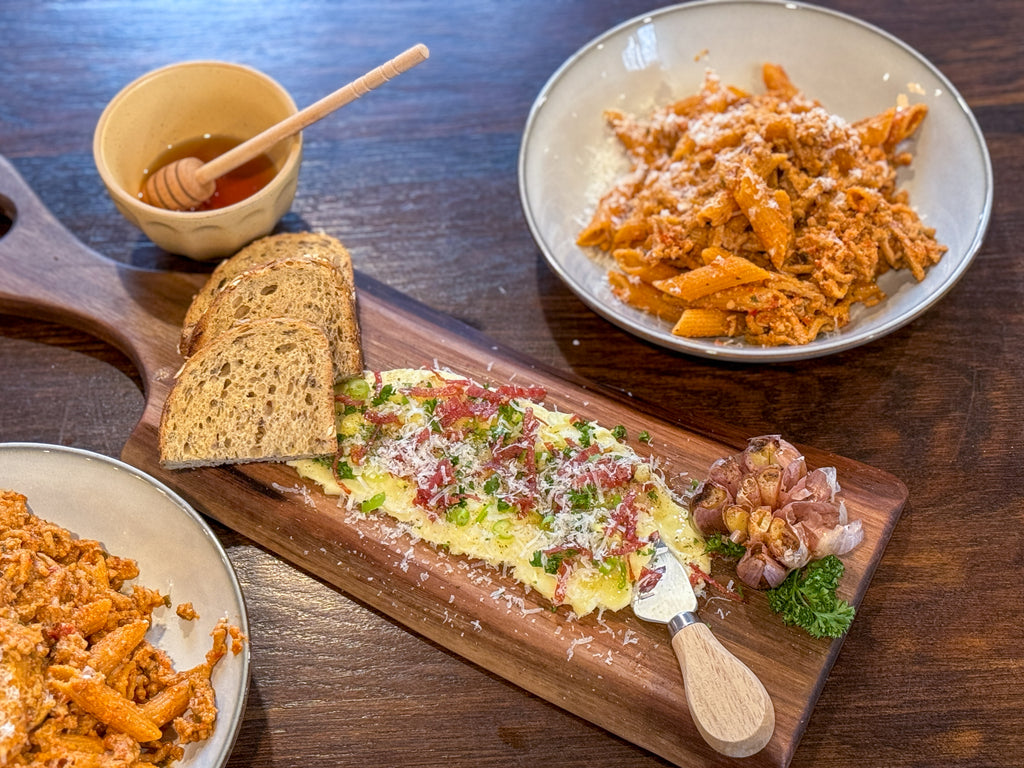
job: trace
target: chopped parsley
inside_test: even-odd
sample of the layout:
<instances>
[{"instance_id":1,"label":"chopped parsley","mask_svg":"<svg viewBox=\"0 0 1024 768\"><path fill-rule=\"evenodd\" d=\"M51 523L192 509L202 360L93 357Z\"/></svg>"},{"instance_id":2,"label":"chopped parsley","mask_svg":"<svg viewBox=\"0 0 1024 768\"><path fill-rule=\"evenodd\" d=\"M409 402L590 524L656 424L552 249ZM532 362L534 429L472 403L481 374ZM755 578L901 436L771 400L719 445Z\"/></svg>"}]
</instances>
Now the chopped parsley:
<instances>
[{"instance_id":1,"label":"chopped parsley","mask_svg":"<svg viewBox=\"0 0 1024 768\"><path fill-rule=\"evenodd\" d=\"M584 421L575 421L572 425L576 428L580 435L580 445L585 448L589 447L592 443L594 434L594 426L592 423Z\"/></svg>"},{"instance_id":2,"label":"chopped parsley","mask_svg":"<svg viewBox=\"0 0 1024 768\"><path fill-rule=\"evenodd\" d=\"M555 552L546 555L540 550L534 552L530 563L535 567L542 568L547 574L557 574L563 561L567 559L571 559L578 554L576 550L571 548Z\"/></svg>"},{"instance_id":3,"label":"chopped parsley","mask_svg":"<svg viewBox=\"0 0 1024 768\"><path fill-rule=\"evenodd\" d=\"M395 390L393 384L386 384L381 389L379 393L375 395L371 401L373 406L378 406L382 405L390 399L394 394Z\"/></svg>"},{"instance_id":4,"label":"chopped parsley","mask_svg":"<svg viewBox=\"0 0 1024 768\"><path fill-rule=\"evenodd\" d=\"M722 533L712 533L705 539L705 550L710 554L720 556L727 560L736 560L742 557L746 551L745 547L741 544L734 542Z\"/></svg>"},{"instance_id":5,"label":"chopped parsley","mask_svg":"<svg viewBox=\"0 0 1024 768\"><path fill-rule=\"evenodd\" d=\"M499 441L506 437L513 435L517 428L521 426L523 419L523 414L512 405L508 403L499 404L497 417L492 425L490 426L489 433L492 439Z\"/></svg>"},{"instance_id":6,"label":"chopped parsley","mask_svg":"<svg viewBox=\"0 0 1024 768\"><path fill-rule=\"evenodd\" d=\"M577 510L581 510L593 508L596 503L597 488L592 484L588 484L578 489L568 489L567 493L572 509Z\"/></svg>"}]
</instances>

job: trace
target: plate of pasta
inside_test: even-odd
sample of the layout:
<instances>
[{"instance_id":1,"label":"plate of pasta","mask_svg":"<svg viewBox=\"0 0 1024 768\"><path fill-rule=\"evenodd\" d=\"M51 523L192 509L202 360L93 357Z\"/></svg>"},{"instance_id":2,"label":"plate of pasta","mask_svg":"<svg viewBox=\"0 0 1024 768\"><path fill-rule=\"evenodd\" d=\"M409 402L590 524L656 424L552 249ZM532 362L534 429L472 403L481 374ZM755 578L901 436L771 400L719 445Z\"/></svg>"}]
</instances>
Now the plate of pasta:
<instances>
[{"instance_id":1,"label":"plate of pasta","mask_svg":"<svg viewBox=\"0 0 1024 768\"><path fill-rule=\"evenodd\" d=\"M518 163L520 198L528 226L550 267L591 309L631 333L663 347L707 358L746 362L778 362L830 355L880 338L910 323L946 295L967 269L982 244L991 213L993 183L990 157L976 119L951 82L920 54L889 33L847 15L805 4L770 0L717 0L665 7L620 24L582 47L549 78L532 106L524 131Z\"/></svg>"},{"instance_id":2,"label":"plate of pasta","mask_svg":"<svg viewBox=\"0 0 1024 768\"><path fill-rule=\"evenodd\" d=\"M4 543L0 640L4 649L0 673L13 694L0 705L6 727L0 730L0 764L115 764L142 763L185 768L214 768L227 763L241 722L250 679L246 607L232 567L211 529L181 497L148 475L118 460L80 449L31 443L0 443L0 532ZM46 567L20 568L15 563L35 563Z\"/></svg>"}]
</instances>

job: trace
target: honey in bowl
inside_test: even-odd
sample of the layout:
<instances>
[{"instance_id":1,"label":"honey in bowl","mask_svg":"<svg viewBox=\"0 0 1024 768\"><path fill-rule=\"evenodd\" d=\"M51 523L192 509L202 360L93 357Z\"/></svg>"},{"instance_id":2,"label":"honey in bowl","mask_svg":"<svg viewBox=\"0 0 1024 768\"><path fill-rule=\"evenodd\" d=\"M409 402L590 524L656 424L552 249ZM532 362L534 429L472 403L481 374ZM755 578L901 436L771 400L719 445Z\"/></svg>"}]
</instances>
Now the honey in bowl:
<instances>
[{"instance_id":1,"label":"honey in bowl","mask_svg":"<svg viewBox=\"0 0 1024 768\"><path fill-rule=\"evenodd\" d=\"M189 211L203 211L223 208L242 201L266 186L276 174L278 170L268 155L262 154L217 179L215 193L207 200ZM239 145L243 140L225 136L206 134L169 147L157 157L143 173L138 195L142 200L145 185L150 176L165 166L187 157L194 157L205 163L210 161Z\"/></svg>"}]
</instances>

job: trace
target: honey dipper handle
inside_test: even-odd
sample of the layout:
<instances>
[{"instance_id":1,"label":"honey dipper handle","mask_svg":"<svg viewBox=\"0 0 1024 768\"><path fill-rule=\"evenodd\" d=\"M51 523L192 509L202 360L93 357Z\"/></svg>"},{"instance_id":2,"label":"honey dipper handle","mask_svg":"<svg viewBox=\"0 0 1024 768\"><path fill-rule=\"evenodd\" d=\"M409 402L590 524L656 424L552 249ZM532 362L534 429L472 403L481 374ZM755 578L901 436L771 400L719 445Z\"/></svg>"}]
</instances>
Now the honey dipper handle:
<instances>
[{"instance_id":1,"label":"honey dipper handle","mask_svg":"<svg viewBox=\"0 0 1024 768\"><path fill-rule=\"evenodd\" d=\"M771 738L775 723L774 707L769 695L755 674L720 643L705 624L698 621L682 628L673 635L672 643L682 670L687 704L696 727L705 741L717 751L731 757L747 757L761 750Z\"/></svg>"},{"instance_id":2,"label":"honey dipper handle","mask_svg":"<svg viewBox=\"0 0 1024 768\"><path fill-rule=\"evenodd\" d=\"M388 61L302 110L265 130L261 133L205 164L196 170L196 180L201 184L205 184L222 176L264 152L282 140L296 133L422 62L429 57L429 50L424 44L417 44Z\"/></svg>"}]
</instances>

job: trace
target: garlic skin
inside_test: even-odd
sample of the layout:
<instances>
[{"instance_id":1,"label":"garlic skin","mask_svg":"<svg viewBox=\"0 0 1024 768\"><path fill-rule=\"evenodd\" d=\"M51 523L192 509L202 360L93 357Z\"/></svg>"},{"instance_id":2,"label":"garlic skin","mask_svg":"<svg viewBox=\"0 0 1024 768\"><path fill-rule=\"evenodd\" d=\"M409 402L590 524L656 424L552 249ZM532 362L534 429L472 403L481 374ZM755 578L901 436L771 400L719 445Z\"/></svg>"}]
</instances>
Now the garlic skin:
<instances>
[{"instance_id":1,"label":"garlic skin","mask_svg":"<svg viewBox=\"0 0 1024 768\"><path fill-rule=\"evenodd\" d=\"M864 533L860 520L849 521L835 467L823 467L808 471L805 459L795 447L776 434L750 438L743 452L717 460L710 468L708 477L698 486L690 501L690 511L699 530L705 535L720 533L747 549L735 568L742 583L757 588L777 587L791 571L830 554L844 555L862 542Z\"/></svg>"}]
</instances>

